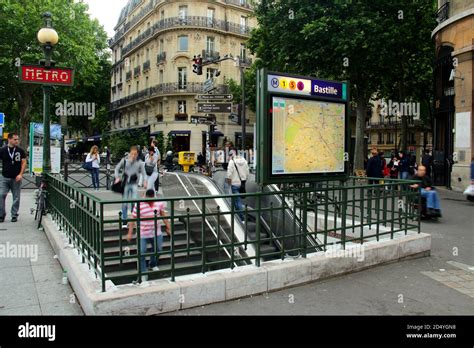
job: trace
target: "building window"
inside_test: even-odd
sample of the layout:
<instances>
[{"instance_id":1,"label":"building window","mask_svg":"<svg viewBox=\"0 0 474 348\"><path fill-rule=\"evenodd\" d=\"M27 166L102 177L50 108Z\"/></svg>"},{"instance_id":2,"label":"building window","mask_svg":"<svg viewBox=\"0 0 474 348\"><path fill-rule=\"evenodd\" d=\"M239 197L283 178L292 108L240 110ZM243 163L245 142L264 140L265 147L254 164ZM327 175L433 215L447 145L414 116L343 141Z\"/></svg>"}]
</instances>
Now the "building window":
<instances>
[{"instance_id":1,"label":"building window","mask_svg":"<svg viewBox=\"0 0 474 348\"><path fill-rule=\"evenodd\" d=\"M247 18L245 16L241 16L240 22L241 32L242 33L246 33L247 29Z\"/></svg>"},{"instance_id":2,"label":"building window","mask_svg":"<svg viewBox=\"0 0 474 348\"><path fill-rule=\"evenodd\" d=\"M159 83L162 84L164 80L164 74L163 70L160 70L159 73Z\"/></svg>"},{"instance_id":3,"label":"building window","mask_svg":"<svg viewBox=\"0 0 474 348\"><path fill-rule=\"evenodd\" d=\"M178 89L186 89L187 83L187 68L183 67L179 67L181 68L178 68Z\"/></svg>"},{"instance_id":4,"label":"building window","mask_svg":"<svg viewBox=\"0 0 474 348\"><path fill-rule=\"evenodd\" d=\"M209 52L211 56L215 50L215 38L210 36L208 36L206 40L206 48L207 52Z\"/></svg>"},{"instance_id":5,"label":"building window","mask_svg":"<svg viewBox=\"0 0 474 348\"><path fill-rule=\"evenodd\" d=\"M149 78L147 75L145 82L145 89L148 89L149 83Z\"/></svg>"},{"instance_id":6,"label":"building window","mask_svg":"<svg viewBox=\"0 0 474 348\"><path fill-rule=\"evenodd\" d=\"M149 60L149 54L150 50L148 47L146 50L146 60Z\"/></svg>"},{"instance_id":7,"label":"building window","mask_svg":"<svg viewBox=\"0 0 474 348\"><path fill-rule=\"evenodd\" d=\"M384 133L378 133L378 144L383 144L384 139L383 134Z\"/></svg>"},{"instance_id":8,"label":"building window","mask_svg":"<svg viewBox=\"0 0 474 348\"><path fill-rule=\"evenodd\" d=\"M213 25L215 16L215 9L212 8L208 8L207 11L207 22L209 26Z\"/></svg>"},{"instance_id":9,"label":"building window","mask_svg":"<svg viewBox=\"0 0 474 348\"><path fill-rule=\"evenodd\" d=\"M178 113L181 114L185 114L186 112L186 101L184 100L179 100L178 103Z\"/></svg>"},{"instance_id":10,"label":"building window","mask_svg":"<svg viewBox=\"0 0 474 348\"><path fill-rule=\"evenodd\" d=\"M162 115L163 113L163 102L159 102L158 105L158 114Z\"/></svg>"},{"instance_id":11,"label":"building window","mask_svg":"<svg viewBox=\"0 0 474 348\"><path fill-rule=\"evenodd\" d=\"M241 43L240 48L240 56L241 60L242 60L246 59L246 48L245 44Z\"/></svg>"},{"instance_id":12,"label":"building window","mask_svg":"<svg viewBox=\"0 0 474 348\"><path fill-rule=\"evenodd\" d=\"M186 6L179 6L179 19L181 20L185 20L187 16L188 7Z\"/></svg>"},{"instance_id":13,"label":"building window","mask_svg":"<svg viewBox=\"0 0 474 348\"><path fill-rule=\"evenodd\" d=\"M218 69L214 68L207 68L206 77L208 79L215 77L216 72L217 74Z\"/></svg>"},{"instance_id":14,"label":"building window","mask_svg":"<svg viewBox=\"0 0 474 348\"><path fill-rule=\"evenodd\" d=\"M140 91L139 90L139 81L137 81L136 84L136 92Z\"/></svg>"},{"instance_id":15,"label":"building window","mask_svg":"<svg viewBox=\"0 0 474 348\"><path fill-rule=\"evenodd\" d=\"M159 52L161 55L164 51L164 43L163 39L160 39Z\"/></svg>"},{"instance_id":16,"label":"building window","mask_svg":"<svg viewBox=\"0 0 474 348\"><path fill-rule=\"evenodd\" d=\"M188 37L187 35L183 35L178 37L178 51L188 51Z\"/></svg>"},{"instance_id":17,"label":"building window","mask_svg":"<svg viewBox=\"0 0 474 348\"><path fill-rule=\"evenodd\" d=\"M129 85L128 88L128 95L131 95L131 85Z\"/></svg>"},{"instance_id":18,"label":"building window","mask_svg":"<svg viewBox=\"0 0 474 348\"><path fill-rule=\"evenodd\" d=\"M165 16L164 15L164 11L163 9L160 13L160 20L164 20Z\"/></svg>"}]
</instances>

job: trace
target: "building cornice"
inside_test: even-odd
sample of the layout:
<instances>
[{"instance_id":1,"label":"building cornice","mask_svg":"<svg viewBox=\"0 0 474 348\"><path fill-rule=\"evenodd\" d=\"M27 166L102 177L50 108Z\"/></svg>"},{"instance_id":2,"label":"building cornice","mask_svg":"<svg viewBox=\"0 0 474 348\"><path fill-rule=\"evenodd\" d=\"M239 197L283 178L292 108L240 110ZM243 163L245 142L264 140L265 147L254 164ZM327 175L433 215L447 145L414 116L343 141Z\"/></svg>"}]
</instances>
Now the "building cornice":
<instances>
[{"instance_id":1,"label":"building cornice","mask_svg":"<svg viewBox=\"0 0 474 348\"><path fill-rule=\"evenodd\" d=\"M456 22L461 20L472 15L474 15L474 8L470 9L457 14L452 17L441 23L432 31L431 38L433 39L436 34L440 31Z\"/></svg>"}]
</instances>

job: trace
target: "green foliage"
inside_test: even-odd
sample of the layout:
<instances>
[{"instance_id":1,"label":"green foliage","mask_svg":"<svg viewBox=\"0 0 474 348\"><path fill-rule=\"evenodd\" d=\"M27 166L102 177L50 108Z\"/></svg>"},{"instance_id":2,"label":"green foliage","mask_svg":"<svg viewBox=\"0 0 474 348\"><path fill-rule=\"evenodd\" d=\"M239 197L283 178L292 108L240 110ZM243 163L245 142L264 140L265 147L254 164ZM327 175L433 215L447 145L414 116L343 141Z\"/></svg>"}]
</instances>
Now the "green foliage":
<instances>
[{"instance_id":1,"label":"green foliage","mask_svg":"<svg viewBox=\"0 0 474 348\"><path fill-rule=\"evenodd\" d=\"M155 139L157 142L157 146L162 157L166 151L165 150L165 138L163 133L158 133L158 134L155 138Z\"/></svg>"},{"instance_id":2,"label":"green foliage","mask_svg":"<svg viewBox=\"0 0 474 348\"><path fill-rule=\"evenodd\" d=\"M63 101L96 102L96 121L91 123L83 119L74 120L70 117L70 123L73 128L84 130L96 129L101 133L106 115L105 109L109 99L110 67L107 49L107 35L97 20L91 20L87 12L88 4L71 0L0 0L0 78L0 108L7 113L7 128L20 130L23 145L27 140L29 122L42 120L42 92L39 85L25 84L19 83L17 62L37 64L43 57L42 49L37 39L37 31L44 26L43 13L48 11L52 13L53 25L59 36L59 41L53 52L53 59L58 67L75 67L75 87L55 87L51 96L50 113L54 115L54 103ZM53 121L58 120L53 116Z\"/></svg>"},{"instance_id":3,"label":"green foliage","mask_svg":"<svg viewBox=\"0 0 474 348\"><path fill-rule=\"evenodd\" d=\"M130 132L125 132L110 134L103 138L104 146L108 146L110 149L112 157L115 160L122 158L126 152L129 152L131 146L141 145L139 146L149 145L147 133L141 130L135 130Z\"/></svg>"},{"instance_id":4,"label":"green foliage","mask_svg":"<svg viewBox=\"0 0 474 348\"><path fill-rule=\"evenodd\" d=\"M372 96L378 92L384 95L395 94L400 85L405 87L405 96L413 96L418 93L432 90L430 79L431 72L430 61L434 50L430 35L431 31L435 26L432 0L406 1L407 0L382 1L321 0L315 1L303 0L262 0L255 10L259 26L253 30L247 46L259 57L259 64L271 70L317 77L325 79L346 80L350 82L351 101L357 111L356 130L355 168L363 168L365 122L366 110Z\"/></svg>"},{"instance_id":5,"label":"green foliage","mask_svg":"<svg viewBox=\"0 0 474 348\"><path fill-rule=\"evenodd\" d=\"M173 151L172 141L173 139L170 135L166 136L166 142L164 154L165 153L169 151Z\"/></svg>"}]
</instances>

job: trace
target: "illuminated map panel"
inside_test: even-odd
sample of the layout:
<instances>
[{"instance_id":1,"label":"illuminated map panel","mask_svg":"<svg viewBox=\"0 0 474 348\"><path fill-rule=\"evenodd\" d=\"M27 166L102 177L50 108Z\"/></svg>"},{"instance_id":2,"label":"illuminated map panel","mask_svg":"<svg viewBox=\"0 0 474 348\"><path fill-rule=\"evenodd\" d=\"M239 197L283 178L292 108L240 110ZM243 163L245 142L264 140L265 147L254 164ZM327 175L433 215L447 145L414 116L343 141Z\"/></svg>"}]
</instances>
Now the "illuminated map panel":
<instances>
[{"instance_id":1,"label":"illuminated map panel","mask_svg":"<svg viewBox=\"0 0 474 348\"><path fill-rule=\"evenodd\" d=\"M344 173L345 131L345 104L322 101L279 97L272 97L272 166L271 171L272 175L308 174L315 173Z\"/></svg>"}]
</instances>

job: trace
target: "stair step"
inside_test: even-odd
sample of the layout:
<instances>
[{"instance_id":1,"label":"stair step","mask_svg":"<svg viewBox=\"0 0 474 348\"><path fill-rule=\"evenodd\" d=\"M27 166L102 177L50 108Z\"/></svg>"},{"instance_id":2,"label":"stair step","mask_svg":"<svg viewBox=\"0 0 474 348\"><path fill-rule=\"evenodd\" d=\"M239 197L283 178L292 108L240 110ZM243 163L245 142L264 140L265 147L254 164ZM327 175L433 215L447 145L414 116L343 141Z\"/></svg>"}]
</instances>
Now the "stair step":
<instances>
[{"instance_id":1,"label":"stair step","mask_svg":"<svg viewBox=\"0 0 474 348\"><path fill-rule=\"evenodd\" d=\"M126 247L129 251L132 255L137 249L137 245L135 241L130 242L132 243L126 243L122 244L122 253ZM105 248L104 246L104 251L105 255L116 253L118 254L120 251L120 246L106 246ZM184 249L187 245L187 241L185 240L180 240L174 242L175 249ZM163 247L164 251L169 250L171 246L171 242L169 241L164 241L163 243ZM196 246L194 242L190 240L189 247L193 247ZM150 242L148 246L151 246Z\"/></svg>"},{"instance_id":2,"label":"stair step","mask_svg":"<svg viewBox=\"0 0 474 348\"><path fill-rule=\"evenodd\" d=\"M200 251L191 251L188 257L188 253L183 251L184 252L175 252L174 257L175 255L175 264L181 263L185 261L181 260L180 262L180 259L187 258L193 258L198 257L200 260L201 256L201 255ZM106 269L109 266L119 265L120 264L120 260L104 260L105 265ZM166 265L171 259L171 254L166 254L164 255L160 255L159 258L159 262L165 262ZM137 259L134 259L128 258L123 260L122 259L122 264L135 264L136 266Z\"/></svg>"},{"instance_id":3,"label":"stair step","mask_svg":"<svg viewBox=\"0 0 474 348\"><path fill-rule=\"evenodd\" d=\"M114 242L118 243L120 238L120 236L117 232L117 234L113 235L104 236L104 243L114 243ZM187 235L187 231L185 230L180 230L174 232L175 241L182 240L186 240ZM122 234L122 241L127 242L126 240L126 236L128 232L126 232ZM170 237L165 233L163 233L164 238L164 242L165 241L169 240ZM134 238L131 240L135 240L135 236Z\"/></svg>"}]
</instances>

